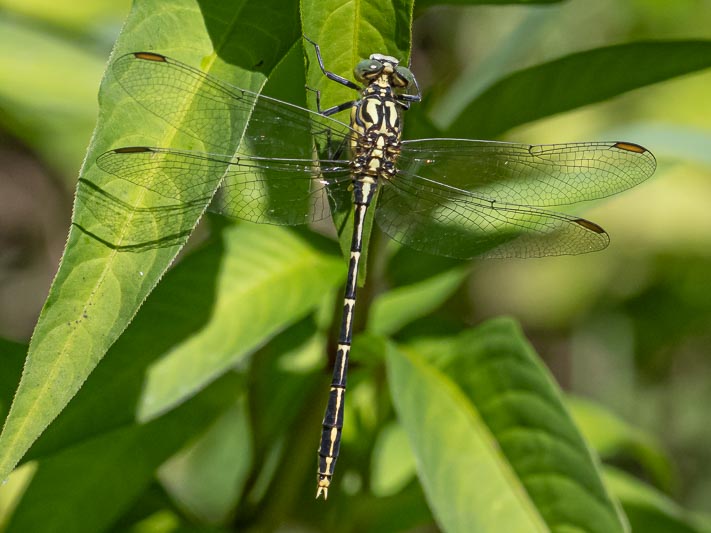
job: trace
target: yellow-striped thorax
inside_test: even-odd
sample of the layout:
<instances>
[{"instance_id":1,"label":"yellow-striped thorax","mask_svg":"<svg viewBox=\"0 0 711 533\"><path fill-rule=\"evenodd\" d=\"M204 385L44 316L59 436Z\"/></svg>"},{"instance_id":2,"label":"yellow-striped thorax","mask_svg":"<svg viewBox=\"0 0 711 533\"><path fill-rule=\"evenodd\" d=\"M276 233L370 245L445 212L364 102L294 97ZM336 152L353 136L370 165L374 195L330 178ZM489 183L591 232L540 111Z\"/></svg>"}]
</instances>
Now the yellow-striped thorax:
<instances>
[{"instance_id":1,"label":"yellow-striped thorax","mask_svg":"<svg viewBox=\"0 0 711 533\"><path fill-rule=\"evenodd\" d=\"M376 186L378 178L388 179L394 176L396 171L396 161L400 151L400 143L402 128L401 112L408 106L398 96L410 93L416 85L413 74L406 68L398 65L398 60L393 57L380 54L372 54L369 59L359 62L354 71L355 78L364 85L361 94L361 98L351 111L351 127L360 134L351 141L352 158L351 163L355 181ZM365 203L369 203L371 194L366 194Z\"/></svg>"}]
</instances>

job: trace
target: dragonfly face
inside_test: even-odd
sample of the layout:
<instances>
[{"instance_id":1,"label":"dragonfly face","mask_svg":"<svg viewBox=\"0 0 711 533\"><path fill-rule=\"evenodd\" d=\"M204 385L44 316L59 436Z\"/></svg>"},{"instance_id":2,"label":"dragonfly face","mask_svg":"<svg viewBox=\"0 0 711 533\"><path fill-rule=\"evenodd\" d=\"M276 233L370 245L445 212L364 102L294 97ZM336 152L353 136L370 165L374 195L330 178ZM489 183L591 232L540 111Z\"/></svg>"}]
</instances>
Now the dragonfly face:
<instances>
[{"instance_id":1,"label":"dragonfly face","mask_svg":"<svg viewBox=\"0 0 711 533\"><path fill-rule=\"evenodd\" d=\"M171 124L184 138L204 145L205 152L155 147L124 147L105 152L96 164L115 180L152 195L158 204L146 207L129 203L105 190L102 183L81 182L76 196L84 205L73 224L117 251L136 251L184 243L205 207L225 215L261 223L296 225L327 218L332 210L353 207L354 223L344 303L332 383L318 453L318 495L327 495L339 450L347 370L356 297L356 285L366 211L373 202L376 222L385 233L398 242L424 252L462 259L477 257L534 257L591 252L605 248L610 240L599 224L544 208L605 197L637 185L653 174L656 160L648 150L633 143L615 141L533 145L459 139L401 140L403 111L421 98L414 75L393 57L375 53L355 67L355 76L361 85L326 70L318 47L314 45L320 68L326 77L361 93L359 99L316 112L232 86L183 63L155 53L140 52L120 56L110 68L116 82L147 111ZM329 116L351 108L350 125ZM376 188L381 190L374 203Z\"/></svg>"}]
</instances>

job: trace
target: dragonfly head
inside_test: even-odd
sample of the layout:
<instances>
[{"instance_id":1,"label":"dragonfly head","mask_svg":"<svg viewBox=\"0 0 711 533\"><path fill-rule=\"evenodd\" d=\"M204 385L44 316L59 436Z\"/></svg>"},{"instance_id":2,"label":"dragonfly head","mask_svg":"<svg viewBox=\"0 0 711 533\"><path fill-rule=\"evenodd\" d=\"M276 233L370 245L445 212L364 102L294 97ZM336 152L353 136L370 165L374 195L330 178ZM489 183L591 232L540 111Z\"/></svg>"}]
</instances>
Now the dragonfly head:
<instances>
[{"instance_id":1,"label":"dragonfly head","mask_svg":"<svg viewBox=\"0 0 711 533\"><path fill-rule=\"evenodd\" d=\"M397 91L403 93L409 93L416 85L414 76L410 70L399 65L399 61L394 57L381 54L372 54L369 59L360 61L356 66L354 70L354 75L357 80L364 84L368 85L379 80L391 86Z\"/></svg>"}]
</instances>

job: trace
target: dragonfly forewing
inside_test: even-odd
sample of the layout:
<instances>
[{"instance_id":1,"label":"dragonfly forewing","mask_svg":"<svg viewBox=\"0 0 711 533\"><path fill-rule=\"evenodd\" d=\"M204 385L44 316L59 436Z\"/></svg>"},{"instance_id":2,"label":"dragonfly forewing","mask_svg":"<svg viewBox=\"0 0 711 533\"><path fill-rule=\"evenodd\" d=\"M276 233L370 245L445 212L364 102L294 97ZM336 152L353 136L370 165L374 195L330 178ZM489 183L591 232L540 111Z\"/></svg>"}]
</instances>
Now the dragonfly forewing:
<instances>
[{"instance_id":1,"label":"dragonfly forewing","mask_svg":"<svg viewBox=\"0 0 711 533\"><path fill-rule=\"evenodd\" d=\"M320 156L329 159L348 156L341 149L347 145L347 139L355 133L348 125L298 106L236 87L179 61L154 53L139 52L123 55L113 63L112 72L119 85L137 102L147 110L193 140L195 144L186 148L213 153L227 154L238 152L243 155L295 159L311 159L314 141Z\"/></svg>"},{"instance_id":2,"label":"dragonfly forewing","mask_svg":"<svg viewBox=\"0 0 711 533\"><path fill-rule=\"evenodd\" d=\"M401 172L420 176L423 180L431 180L501 202L540 207L564 205L606 197L635 186L649 178L655 172L656 162L651 152L635 144L620 142L590 142L543 145L530 145L500 142L457 139L425 139L403 142L400 163Z\"/></svg>"},{"instance_id":3,"label":"dragonfly forewing","mask_svg":"<svg viewBox=\"0 0 711 533\"><path fill-rule=\"evenodd\" d=\"M116 81L137 103L172 126L178 134L173 140L204 151L137 147L112 150L97 158L98 166L113 177L157 195L157 202L135 205L136 215L126 217L128 227L119 233L131 236L128 246L122 238L121 249L141 249L138 236L150 234L152 243L173 242L167 236L188 234L196 222L167 214L186 206L209 205L210 210L230 217L263 223L294 225L324 219L335 208L339 209L348 203L349 167L347 150L352 131L347 125L303 108L235 87L176 60L155 53L140 52L124 55L114 62L111 70ZM103 190L103 184L92 183L83 195L88 198ZM106 230L98 237L109 242L116 232ZM108 227L117 226L117 220L111 220L107 209L104 223ZM131 210L130 202L123 202L120 210ZM101 210L94 210L94 217L102 218Z\"/></svg>"}]
</instances>

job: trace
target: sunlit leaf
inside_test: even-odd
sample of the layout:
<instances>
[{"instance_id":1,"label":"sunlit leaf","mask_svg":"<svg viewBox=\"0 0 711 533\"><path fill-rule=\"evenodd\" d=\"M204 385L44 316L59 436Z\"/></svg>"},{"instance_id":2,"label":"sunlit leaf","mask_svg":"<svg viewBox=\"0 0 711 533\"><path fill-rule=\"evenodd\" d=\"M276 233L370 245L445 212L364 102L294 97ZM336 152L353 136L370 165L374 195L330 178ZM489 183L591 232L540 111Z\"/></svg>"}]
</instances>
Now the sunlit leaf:
<instances>
[{"instance_id":1,"label":"sunlit leaf","mask_svg":"<svg viewBox=\"0 0 711 533\"><path fill-rule=\"evenodd\" d=\"M355 3L343 0L303 1L301 7L303 34L321 45L325 69L354 82L353 69L358 62L374 53L386 54L397 58L404 65L409 64L413 6L414 0L392 0L388 1L368 0ZM309 59L307 73L307 86L320 92L321 109L357 99L358 93L325 77L319 67L314 50L307 47L306 54ZM353 228L352 209L342 212L335 212L333 216L344 255L348 256ZM366 220L363 252L359 274L359 283L363 285L367 271L368 243L373 220L373 210ZM349 110L335 115L340 121L349 122ZM315 93L309 101L311 109L316 109Z\"/></svg>"},{"instance_id":2,"label":"sunlit leaf","mask_svg":"<svg viewBox=\"0 0 711 533\"><path fill-rule=\"evenodd\" d=\"M319 252L322 241L313 237L311 244L286 229L266 225L242 224L224 230L222 239L191 254L167 275L122 337L117 341L67 408L30 449L29 458L41 457L82 440L133 422L138 418L149 419L185 400L245 358L280 331L320 304L323 292L336 285L344 273L340 258ZM315 270L322 274L317 277L308 275Z\"/></svg>"},{"instance_id":3,"label":"sunlit leaf","mask_svg":"<svg viewBox=\"0 0 711 533\"><path fill-rule=\"evenodd\" d=\"M368 328L371 332L379 334L392 334L410 322L428 314L436 309L446 301L462 283L469 271L465 266L448 270L442 273L414 284L398 287L380 295L373 301L368 320Z\"/></svg>"},{"instance_id":4,"label":"sunlit leaf","mask_svg":"<svg viewBox=\"0 0 711 533\"><path fill-rule=\"evenodd\" d=\"M392 346L388 354L388 370L393 400L416 457L419 476L431 507L440 525L447 531L546 531L567 528L578 531L601 532L626 531L626 523L601 481L595 460L561 402L560 393L515 324L508 320L495 320L442 344L434 340L399 349ZM427 354L441 369L428 362L421 354Z\"/></svg>"},{"instance_id":5,"label":"sunlit leaf","mask_svg":"<svg viewBox=\"0 0 711 533\"><path fill-rule=\"evenodd\" d=\"M125 327L181 248L181 243L126 254L93 238L75 225L70 234L62 263L34 333L20 386L0 439L0 478L5 477L37 437L65 406ZM299 36L296 4L273 0L260 3L259 8L246 6L240 9L215 1L197 3L190 0L166 3L149 0L136 3L117 45L115 54L144 49L159 49L168 53L176 52L185 60L248 88L259 89L283 56L293 47ZM120 143L170 146L179 139L174 130L134 101L108 75L102 87L100 119L82 171L82 182L102 183L106 178L93 164L99 153ZM119 237L131 231L134 210L139 207L150 209L155 198L140 190L127 191L114 188L107 192L124 195L125 206L111 229ZM259 40L250 39L251 50L262 55L261 75L238 67L245 58L240 47L247 37L245 28L262 21L269 11L270 24ZM87 215L88 204L81 204L81 197L74 213L76 221ZM201 212L198 208L184 224L189 228L195 224ZM190 120L190 110L185 109L184 120Z\"/></svg>"}]
</instances>

